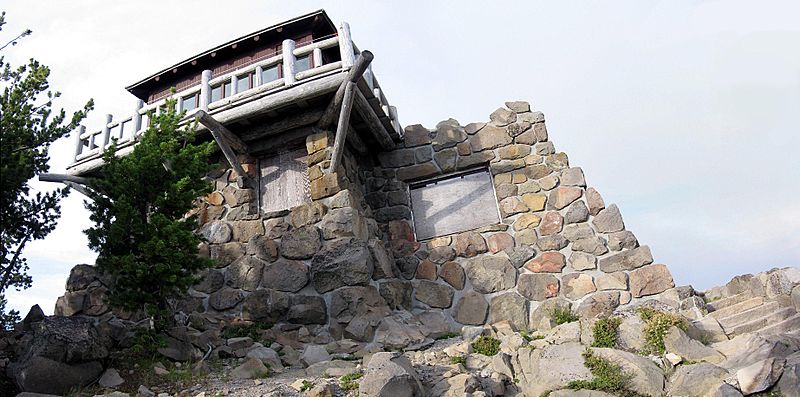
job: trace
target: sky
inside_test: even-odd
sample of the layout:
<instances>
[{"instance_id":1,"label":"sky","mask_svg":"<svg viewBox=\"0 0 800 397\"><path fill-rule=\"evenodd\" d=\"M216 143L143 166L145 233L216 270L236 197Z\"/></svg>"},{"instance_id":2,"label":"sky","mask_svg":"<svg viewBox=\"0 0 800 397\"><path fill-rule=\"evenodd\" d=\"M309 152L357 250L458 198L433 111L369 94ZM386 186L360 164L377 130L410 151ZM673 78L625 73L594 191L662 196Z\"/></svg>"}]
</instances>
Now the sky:
<instances>
[{"instance_id":1,"label":"sky","mask_svg":"<svg viewBox=\"0 0 800 397\"><path fill-rule=\"evenodd\" d=\"M133 113L135 99L124 87L206 49L298 15L324 8L335 23L349 21L355 44L374 53L373 69L390 103L398 107L401 125L422 124L432 129L438 121L453 117L463 124L488 120L488 115L509 100L526 100L545 114L550 138L559 150L568 153L571 165L583 167L588 183L600 191L606 202L619 205L627 228L652 249L656 261L668 265L678 285L690 284L700 291L727 282L732 276L787 266L800 266L800 25L800 1L644 1L401 1L192 1L131 1L127 2L6 0L0 6L9 22L0 34L2 43L29 27L34 34L2 53L15 66L32 57L52 68L51 86L64 93L57 105L74 112L92 97L97 105L85 123L89 129L99 129L107 113L122 117ZM75 192L63 202L58 228L45 239L28 244L27 252L34 281L32 289L8 293L9 306L24 313L35 303L51 314L72 265L95 260L82 231L90 226L82 195ZM73 139L63 139L51 148L51 172L63 172L72 159ZM53 187L36 182L36 190Z\"/></svg>"}]
</instances>

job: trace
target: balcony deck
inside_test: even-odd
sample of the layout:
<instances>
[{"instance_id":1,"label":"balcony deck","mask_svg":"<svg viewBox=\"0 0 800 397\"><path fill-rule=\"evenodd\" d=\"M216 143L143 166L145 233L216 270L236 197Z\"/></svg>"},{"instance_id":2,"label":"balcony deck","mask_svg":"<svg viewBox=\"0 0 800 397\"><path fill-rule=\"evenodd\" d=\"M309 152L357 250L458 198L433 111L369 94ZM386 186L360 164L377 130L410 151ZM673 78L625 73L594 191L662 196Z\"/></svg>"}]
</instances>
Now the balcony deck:
<instances>
[{"instance_id":1,"label":"balcony deck","mask_svg":"<svg viewBox=\"0 0 800 397\"><path fill-rule=\"evenodd\" d=\"M178 110L186 110L182 99L199 94L199 106L187 111L184 121L189 122L198 110L203 110L223 124L245 120L264 115L277 115L279 110L292 106L303 107L309 100L334 93L345 79L359 52L351 39L348 23L341 23L337 29L337 35L296 48L293 40L284 40L281 53L218 76L212 76L209 70L203 72L201 82L172 95L177 101ZM66 168L69 175L86 175L102 166L102 152L115 140L122 156L131 151L137 139L148 127L149 115L162 110L167 97L146 105L141 100L137 101L136 109L131 116L117 120L107 114L105 125L100 129L87 132L83 125L75 133L75 151L72 164ZM370 67L360 80L356 94L356 107L372 127L391 140L383 139L383 146L391 145L390 141L399 141L402 136L402 129L398 120L396 108L389 104ZM211 102L211 88L229 82L231 86L231 95ZM283 77L267 82L260 81L261 70L280 65ZM237 77L251 72L255 74L252 88L236 93ZM322 63L322 50L338 47L342 61ZM296 59L305 56L312 57L314 67L300 72L295 71ZM198 130L202 131L204 127L198 124Z\"/></svg>"}]
</instances>

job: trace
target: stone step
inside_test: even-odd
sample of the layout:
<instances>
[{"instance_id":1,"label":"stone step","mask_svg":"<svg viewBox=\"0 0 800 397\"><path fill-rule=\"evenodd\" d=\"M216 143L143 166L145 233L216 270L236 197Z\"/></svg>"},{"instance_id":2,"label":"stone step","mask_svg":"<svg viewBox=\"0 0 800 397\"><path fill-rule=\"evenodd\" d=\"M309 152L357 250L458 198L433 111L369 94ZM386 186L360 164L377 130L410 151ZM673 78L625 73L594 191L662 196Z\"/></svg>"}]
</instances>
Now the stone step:
<instances>
[{"instance_id":1,"label":"stone step","mask_svg":"<svg viewBox=\"0 0 800 397\"><path fill-rule=\"evenodd\" d=\"M728 317L756 307L762 305L764 301L764 297L755 297L742 301L736 303L722 308L712 312L708 314L718 320L722 318Z\"/></svg>"},{"instance_id":2,"label":"stone step","mask_svg":"<svg viewBox=\"0 0 800 397\"><path fill-rule=\"evenodd\" d=\"M731 328L723 328L726 333L730 336L739 335L744 333L760 331L760 330L776 324L785 320L797 314L797 312L792 308L784 308L777 311L770 313L765 316Z\"/></svg>"},{"instance_id":3,"label":"stone step","mask_svg":"<svg viewBox=\"0 0 800 397\"><path fill-rule=\"evenodd\" d=\"M743 292L732 296L707 303L708 310L712 311L716 311L730 306L752 298L754 298L750 292Z\"/></svg>"},{"instance_id":4,"label":"stone step","mask_svg":"<svg viewBox=\"0 0 800 397\"><path fill-rule=\"evenodd\" d=\"M795 315L775 324L769 326L758 331L761 335L769 335L784 334L786 333L795 335L800 334L800 313Z\"/></svg>"},{"instance_id":5,"label":"stone step","mask_svg":"<svg viewBox=\"0 0 800 397\"><path fill-rule=\"evenodd\" d=\"M780 309L779 303L775 301L769 301L750 309L738 312L730 316L721 318L717 317L716 318L721 326L726 329L733 328L737 326L759 318L763 317Z\"/></svg>"}]
</instances>

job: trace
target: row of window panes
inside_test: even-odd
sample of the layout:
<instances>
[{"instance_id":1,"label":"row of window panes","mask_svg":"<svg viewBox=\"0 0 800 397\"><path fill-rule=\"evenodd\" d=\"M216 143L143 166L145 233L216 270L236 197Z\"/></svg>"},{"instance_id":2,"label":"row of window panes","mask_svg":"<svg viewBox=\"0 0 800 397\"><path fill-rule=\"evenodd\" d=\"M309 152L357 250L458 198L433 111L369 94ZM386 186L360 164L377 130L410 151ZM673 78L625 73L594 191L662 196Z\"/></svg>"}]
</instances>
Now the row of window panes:
<instances>
[{"instance_id":1,"label":"row of window panes","mask_svg":"<svg viewBox=\"0 0 800 397\"><path fill-rule=\"evenodd\" d=\"M211 88L211 103L232 95L232 86L231 82L225 82ZM281 63L271 67L262 69L261 76L261 84L269 83L278 79L282 78L282 72ZM244 74L236 77L237 92L242 92L254 88L254 83L255 72ZM310 55L295 59L295 72L300 72L308 70L313 67L313 61ZM199 93L196 93L183 98L183 104L182 109L188 111L193 110L199 106Z\"/></svg>"}]
</instances>

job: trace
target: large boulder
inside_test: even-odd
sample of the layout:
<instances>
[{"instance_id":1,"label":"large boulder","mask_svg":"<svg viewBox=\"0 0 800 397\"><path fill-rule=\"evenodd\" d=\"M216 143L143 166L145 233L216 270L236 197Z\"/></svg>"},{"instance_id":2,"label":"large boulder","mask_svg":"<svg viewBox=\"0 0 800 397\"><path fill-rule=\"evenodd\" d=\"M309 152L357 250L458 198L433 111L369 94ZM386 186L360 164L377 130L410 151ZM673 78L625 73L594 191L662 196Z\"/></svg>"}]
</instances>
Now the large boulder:
<instances>
[{"instance_id":1,"label":"large boulder","mask_svg":"<svg viewBox=\"0 0 800 397\"><path fill-rule=\"evenodd\" d=\"M674 326L669 329L664 337L664 343L667 352L675 354L688 361L703 361L715 364L720 363L725 360L724 356L716 350L710 347L704 345L699 341L689 338L683 331Z\"/></svg>"},{"instance_id":2,"label":"large boulder","mask_svg":"<svg viewBox=\"0 0 800 397\"><path fill-rule=\"evenodd\" d=\"M518 386L526 396L540 396L543 392L564 388L570 381L585 380L592 380L592 373L585 367L582 355L585 349L579 342L570 342L558 345L549 345L539 349L519 349L516 356L516 360L512 361L513 370L519 381Z\"/></svg>"},{"instance_id":3,"label":"large boulder","mask_svg":"<svg viewBox=\"0 0 800 397\"><path fill-rule=\"evenodd\" d=\"M311 278L314 289L319 293L324 293L343 286L368 285L371 279L373 270L373 258L367 245L364 241L353 239L340 239L332 242L314 255L311 264Z\"/></svg>"},{"instance_id":4,"label":"large boulder","mask_svg":"<svg viewBox=\"0 0 800 397\"><path fill-rule=\"evenodd\" d=\"M7 374L22 391L61 395L72 389L82 387L99 378L103 371L102 361L108 357L111 340L96 327L91 319L80 317L48 317L33 324L30 331L23 335L18 344L17 359L8 365Z\"/></svg>"},{"instance_id":5,"label":"large boulder","mask_svg":"<svg viewBox=\"0 0 800 397\"><path fill-rule=\"evenodd\" d=\"M720 387L723 382L730 374L727 370L709 363L698 363L700 364L685 365L678 367L669 379L668 394L672 396L709 395Z\"/></svg>"},{"instance_id":6,"label":"large boulder","mask_svg":"<svg viewBox=\"0 0 800 397\"><path fill-rule=\"evenodd\" d=\"M363 378L359 387L359 396L370 397L416 397L425 395L423 387L419 380L416 372L407 358L396 352L380 352L374 354L366 366Z\"/></svg>"}]
</instances>

